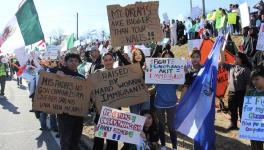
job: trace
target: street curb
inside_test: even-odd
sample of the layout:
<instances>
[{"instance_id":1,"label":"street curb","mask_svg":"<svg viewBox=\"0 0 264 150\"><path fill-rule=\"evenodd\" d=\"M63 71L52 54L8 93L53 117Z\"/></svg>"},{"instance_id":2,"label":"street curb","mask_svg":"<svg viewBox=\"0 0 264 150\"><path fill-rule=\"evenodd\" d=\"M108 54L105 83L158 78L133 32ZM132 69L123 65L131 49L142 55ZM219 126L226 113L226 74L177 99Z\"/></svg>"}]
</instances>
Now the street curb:
<instances>
[{"instance_id":1,"label":"street curb","mask_svg":"<svg viewBox=\"0 0 264 150\"><path fill-rule=\"evenodd\" d=\"M85 136L83 134L80 140L81 149L84 150L92 150L93 146L93 141L92 141Z\"/></svg>"}]
</instances>

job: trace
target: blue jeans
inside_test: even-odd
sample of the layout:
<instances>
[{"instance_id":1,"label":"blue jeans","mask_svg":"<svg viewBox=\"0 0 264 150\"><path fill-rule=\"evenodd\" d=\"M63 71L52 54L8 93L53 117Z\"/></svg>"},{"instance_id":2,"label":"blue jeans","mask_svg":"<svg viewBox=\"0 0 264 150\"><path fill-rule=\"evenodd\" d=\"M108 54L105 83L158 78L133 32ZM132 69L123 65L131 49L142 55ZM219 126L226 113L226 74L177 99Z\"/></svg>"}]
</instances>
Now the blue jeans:
<instances>
[{"instance_id":1,"label":"blue jeans","mask_svg":"<svg viewBox=\"0 0 264 150\"><path fill-rule=\"evenodd\" d=\"M52 114L54 115L50 115L50 126L52 130L58 130L57 120L56 115Z\"/></svg>"},{"instance_id":2,"label":"blue jeans","mask_svg":"<svg viewBox=\"0 0 264 150\"><path fill-rule=\"evenodd\" d=\"M41 126L42 129L47 129L47 124L46 123L47 117L47 113L41 112L40 113L40 119L39 117Z\"/></svg>"},{"instance_id":3,"label":"blue jeans","mask_svg":"<svg viewBox=\"0 0 264 150\"><path fill-rule=\"evenodd\" d=\"M149 100L148 100L144 102L139 104L133 105L128 108L130 108L130 112L136 114L138 114L139 115L141 111L146 109L150 109L150 104Z\"/></svg>"},{"instance_id":4,"label":"blue jeans","mask_svg":"<svg viewBox=\"0 0 264 150\"><path fill-rule=\"evenodd\" d=\"M40 120L41 128L46 129L47 127L47 122L46 124L47 116L49 114L42 112L40 114ZM56 115L50 115L50 126L52 130L58 130L57 119L56 120Z\"/></svg>"}]
</instances>

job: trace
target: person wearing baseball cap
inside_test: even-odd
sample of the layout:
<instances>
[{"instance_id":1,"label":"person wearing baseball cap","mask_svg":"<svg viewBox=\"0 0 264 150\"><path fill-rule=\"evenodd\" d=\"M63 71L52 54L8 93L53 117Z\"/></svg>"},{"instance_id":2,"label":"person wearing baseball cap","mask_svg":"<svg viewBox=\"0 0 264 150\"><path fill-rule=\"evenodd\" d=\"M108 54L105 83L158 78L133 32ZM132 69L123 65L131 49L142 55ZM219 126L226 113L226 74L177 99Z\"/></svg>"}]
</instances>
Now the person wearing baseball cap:
<instances>
[{"instance_id":1,"label":"person wearing baseball cap","mask_svg":"<svg viewBox=\"0 0 264 150\"><path fill-rule=\"evenodd\" d=\"M87 50L90 51L90 57L92 62L90 63L92 63L91 67L89 71L89 74L93 73L97 70L103 68L102 62L101 61L101 57L98 47L94 46L93 46Z\"/></svg>"}]
</instances>

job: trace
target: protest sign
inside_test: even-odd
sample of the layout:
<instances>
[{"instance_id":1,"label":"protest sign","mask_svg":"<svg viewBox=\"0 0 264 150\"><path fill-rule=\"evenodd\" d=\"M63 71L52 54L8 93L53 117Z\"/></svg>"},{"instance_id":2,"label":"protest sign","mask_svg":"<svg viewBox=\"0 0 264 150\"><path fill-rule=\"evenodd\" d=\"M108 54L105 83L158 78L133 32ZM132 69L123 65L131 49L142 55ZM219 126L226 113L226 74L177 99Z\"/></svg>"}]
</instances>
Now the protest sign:
<instances>
[{"instance_id":1,"label":"protest sign","mask_svg":"<svg viewBox=\"0 0 264 150\"><path fill-rule=\"evenodd\" d=\"M249 26L250 24L249 9L247 2L246 2L242 4L241 3L239 7L240 11L240 14L241 18L240 16L241 20L242 28Z\"/></svg>"},{"instance_id":2,"label":"protest sign","mask_svg":"<svg viewBox=\"0 0 264 150\"><path fill-rule=\"evenodd\" d=\"M192 12L191 16L194 20L195 19L202 15L202 11L197 5L196 7L192 7L191 13Z\"/></svg>"},{"instance_id":3,"label":"protest sign","mask_svg":"<svg viewBox=\"0 0 264 150\"><path fill-rule=\"evenodd\" d=\"M35 67L29 65L28 64L26 68L23 72L22 77L28 81L31 81L37 74L39 70L40 69L38 69Z\"/></svg>"},{"instance_id":4,"label":"protest sign","mask_svg":"<svg viewBox=\"0 0 264 150\"><path fill-rule=\"evenodd\" d=\"M145 81L145 83L150 84L183 84L185 80L185 75L184 68L186 64L186 61L174 58L147 58L146 61Z\"/></svg>"},{"instance_id":5,"label":"protest sign","mask_svg":"<svg viewBox=\"0 0 264 150\"><path fill-rule=\"evenodd\" d=\"M47 45L47 50L44 55L45 58L49 58L53 60L58 58L61 47L62 46L50 45L48 47Z\"/></svg>"},{"instance_id":6,"label":"protest sign","mask_svg":"<svg viewBox=\"0 0 264 150\"><path fill-rule=\"evenodd\" d=\"M144 124L146 118L142 116L130 113L123 112L123 111L103 106L101 111L99 120L96 127L95 136L101 138L124 142L127 143L138 145L140 142L140 133L143 129Z\"/></svg>"},{"instance_id":7,"label":"protest sign","mask_svg":"<svg viewBox=\"0 0 264 150\"><path fill-rule=\"evenodd\" d=\"M142 44L153 41L160 41L162 35L162 31L159 17L158 13L159 3L158 1L154 1L150 2L140 2L122 7L119 5L111 5L107 6L108 17L109 25L110 29L111 41L113 47L120 46L135 44Z\"/></svg>"},{"instance_id":8,"label":"protest sign","mask_svg":"<svg viewBox=\"0 0 264 150\"><path fill-rule=\"evenodd\" d=\"M133 64L127 66L119 67L115 69L103 71L98 71L97 73L89 75L88 78L93 84L93 93L95 102L98 110L100 111L102 106L107 106L115 108L124 107L141 103L149 99L148 91L143 79L143 72L139 64Z\"/></svg>"},{"instance_id":9,"label":"protest sign","mask_svg":"<svg viewBox=\"0 0 264 150\"><path fill-rule=\"evenodd\" d=\"M148 48L144 45L135 45L135 48L141 49L145 56L149 57L150 55L151 48Z\"/></svg>"},{"instance_id":10,"label":"protest sign","mask_svg":"<svg viewBox=\"0 0 264 150\"><path fill-rule=\"evenodd\" d=\"M230 24L236 24L237 13L228 13L228 24L232 25Z\"/></svg>"},{"instance_id":11,"label":"protest sign","mask_svg":"<svg viewBox=\"0 0 264 150\"><path fill-rule=\"evenodd\" d=\"M240 138L253 140L260 141L264 141L264 100L264 96L255 97L251 96L246 96L245 98L244 96L244 101L242 117L240 125Z\"/></svg>"},{"instance_id":12,"label":"protest sign","mask_svg":"<svg viewBox=\"0 0 264 150\"><path fill-rule=\"evenodd\" d=\"M188 52L191 53L194 48L197 48L199 50L203 41L203 39L195 39L193 40L188 40Z\"/></svg>"},{"instance_id":13,"label":"protest sign","mask_svg":"<svg viewBox=\"0 0 264 150\"><path fill-rule=\"evenodd\" d=\"M91 89L91 85L89 81L84 82L83 80L77 80L76 78L65 76L67 77L60 77L55 74L48 73L42 72L39 79L33 103L33 110L38 111L54 114L60 114L65 113L76 116L83 116L87 115L89 105Z\"/></svg>"},{"instance_id":14,"label":"protest sign","mask_svg":"<svg viewBox=\"0 0 264 150\"><path fill-rule=\"evenodd\" d=\"M221 29L221 18L216 18L216 22L215 27L217 29Z\"/></svg>"},{"instance_id":15,"label":"protest sign","mask_svg":"<svg viewBox=\"0 0 264 150\"><path fill-rule=\"evenodd\" d=\"M164 13L162 14L164 22L168 25L170 24L170 20L167 13Z\"/></svg>"},{"instance_id":16,"label":"protest sign","mask_svg":"<svg viewBox=\"0 0 264 150\"><path fill-rule=\"evenodd\" d=\"M30 56L26 51L24 46L23 48L17 49L13 52L15 52L15 55L17 59L19 62L19 63L21 66L26 65L30 57Z\"/></svg>"},{"instance_id":17,"label":"protest sign","mask_svg":"<svg viewBox=\"0 0 264 150\"><path fill-rule=\"evenodd\" d=\"M257 45L256 49L259 50L264 51L264 41L263 43L264 39L264 23L262 23L261 26L259 33Z\"/></svg>"}]
</instances>

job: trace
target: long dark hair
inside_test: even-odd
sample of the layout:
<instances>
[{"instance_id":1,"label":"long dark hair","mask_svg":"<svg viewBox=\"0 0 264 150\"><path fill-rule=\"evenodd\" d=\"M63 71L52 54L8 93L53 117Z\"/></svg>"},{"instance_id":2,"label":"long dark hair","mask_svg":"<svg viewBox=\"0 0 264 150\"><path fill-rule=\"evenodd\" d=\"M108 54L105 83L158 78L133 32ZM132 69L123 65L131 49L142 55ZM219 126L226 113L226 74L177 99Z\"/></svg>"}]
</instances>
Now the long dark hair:
<instances>
[{"instance_id":1,"label":"long dark hair","mask_svg":"<svg viewBox=\"0 0 264 150\"><path fill-rule=\"evenodd\" d=\"M251 63L250 63L248 58L247 55L241 52L238 52L236 56L240 59L241 59L241 61L242 65L250 69L252 69L252 67Z\"/></svg>"},{"instance_id":2,"label":"long dark hair","mask_svg":"<svg viewBox=\"0 0 264 150\"><path fill-rule=\"evenodd\" d=\"M166 54L170 55L172 59L173 57L174 59L174 54L169 50L165 50L162 54L162 58L164 58Z\"/></svg>"},{"instance_id":3,"label":"long dark hair","mask_svg":"<svg viewBox=\"0 0 264 150\"><path fill-rule=\"evenodd\" d=\"M133 63L137 63L137 61L135 59L135 52L138 51L141 53L142 57L141 62L140 60L140 65L142 68L145 62L145 56L142 50L140 49L135 49L134 51L133 49L132 56L132 61Z\"/></svg>"},{"instance_id":4,"label":"long dark hair","mask_svg":"<svg viewBox=\"0 0 264 150\"><path fill-rule=\"evenodd\" d=\"M157 123L158 123L154 114L154 113L147 109L148 110L142 110L140 114L142 116L144 116L146 114L150 114L151 116L153 121L151 126L150 127L148 131L150 132L155 131L158 129Z\"/></svg>"}]
</instances>

